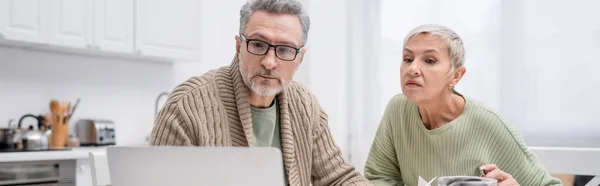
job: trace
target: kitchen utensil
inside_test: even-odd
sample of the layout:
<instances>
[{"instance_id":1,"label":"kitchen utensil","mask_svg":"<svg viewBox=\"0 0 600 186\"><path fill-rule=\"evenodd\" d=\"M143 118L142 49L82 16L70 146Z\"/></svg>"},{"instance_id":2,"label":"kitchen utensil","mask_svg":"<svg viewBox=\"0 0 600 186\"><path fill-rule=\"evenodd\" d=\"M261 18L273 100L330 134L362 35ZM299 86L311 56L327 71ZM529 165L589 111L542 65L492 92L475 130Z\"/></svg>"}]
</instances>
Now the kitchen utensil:
<instances>
[{"instance_id":1,"label":"kitchen utensil","mask_svg":"<svg viewBox=\"0 0 600 186\"><path fill-rule=\"evenodd\" d=\"M74 105L73 106L72 110L70 112L70 116L69 114L70 118L74 113L77 108L78 104L79 105L80 100L78 97Z\"/></svg>"},{"instance_id":2,"label":"kitchen utensil","mask_svg":"<svg viewBox=\"0 0 600 186\"><path fill-rule=\"evenodd\" d=\"M71 110L71 104L69 103L68 102L67 113L66 115L68 116L65 116L65 124L68 124L74 113L77 108L78 105L80 101L80 99L78 98L72 108Z\"/></svg>"},{"instance_id":3,"label":"kitchen utensil","mask_svg":"<svg viewBox=\"0 0 600 186\"><path fill-rule=\"evenodd\" d=\"M52 100L50 103L51 116L53 121L52 129L52 134L51 139L50 148L58 149L63 148L67 145L68 137L68 126L65 120L65 117L68 111L69 103L65 103L61 104L56 100Z\"/></svg>"},{"instance_id":4,"label":"kitchen utensil","mask_svg":"<svg viewBox=\"0 0 600 186\"><path fill-rule=\"evenodd\" d=\"M52 100L50 103L50 110L54 117L53 120L58 121L61 119L59 112L60 113L62 109L61 107L61 103L60 102L56 100Z\"/></svg>"},{"instance_id":5,"label":"kitchen utensil","mask_svg":"<svg viewBox=\"0 0 600 186\"><path fill-rule=\"evenodd\" d=\"M64 115L65 120L64 118L64 123L62 124L66 125L68 124L70 119L71 113L71 104L69 101L67 104L66 102L66 107L64 113L65 117Z\"/></svg>"},{"instance_id":6,"label":"kitchen utensil","mask_svg":"<svg viewBox=\"0 0 600 186\"><path fill-rule=\"evenodd\" d=\"M48 149L48 139L49 131L44 131L39 129L43 126L43 122L44 118L43 116L37 116L30 114L29 114L22 116L18 123L19 129L21 129L23 120L26 118L31 117L35 118L38 122L37 126L38 128L36 131L31 124L29 127L29 129L23 132L21 140L23 150L41 150Z\"/></svg>"},{"instance_id":7,"label":"kitchen utensil","mask_svg":"<svg viewBox=\"0 0 600 186\"><path fill-rule=\"evenodd\" d=\"M497 186L498 184L496 179L487 178L474 176L446 176L444 177L439 177L438 180L438 186Z\"/></svg>"}]
</instances>

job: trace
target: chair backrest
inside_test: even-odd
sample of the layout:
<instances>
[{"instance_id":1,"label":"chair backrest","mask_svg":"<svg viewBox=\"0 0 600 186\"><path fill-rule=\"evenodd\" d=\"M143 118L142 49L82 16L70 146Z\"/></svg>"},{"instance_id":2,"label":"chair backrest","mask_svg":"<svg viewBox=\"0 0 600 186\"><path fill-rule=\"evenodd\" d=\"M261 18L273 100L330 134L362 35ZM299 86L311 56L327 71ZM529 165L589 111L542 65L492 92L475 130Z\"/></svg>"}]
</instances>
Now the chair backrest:
<instances>
[{"instance_id":1,"label":"chair backrest","mask_svg":"<svg viewBox=\"0 0 600 186\"><path fill-rule=\"evenodd\" d=\"M555 174L589 175L591 176L596 175L600 175L600 149L596 148L573 148L551 147L531 147L530 149L536 156L538 160L550 173Z\"/></svg>"},{"instance_id":2,"label":"chair backrest","mask_svg":"<svg viewBox=\"0 0 600 186\"><path fill-rule=\"evenodd\" d=\"M89 153L91 172L92 182L93 186L106 186L111 185L111 180L109 172L109 167L106 152L91 152Z\"/></svg>"}]
</instances>

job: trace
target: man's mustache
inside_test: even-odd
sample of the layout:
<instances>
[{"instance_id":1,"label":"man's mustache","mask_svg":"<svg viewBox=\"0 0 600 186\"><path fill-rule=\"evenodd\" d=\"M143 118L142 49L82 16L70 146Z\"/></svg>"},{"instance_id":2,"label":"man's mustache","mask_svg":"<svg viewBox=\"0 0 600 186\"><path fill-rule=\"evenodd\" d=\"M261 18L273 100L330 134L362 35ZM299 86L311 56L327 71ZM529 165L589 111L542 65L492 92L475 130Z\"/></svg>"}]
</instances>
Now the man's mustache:
<instances>
[{"instance_id":1,"label":"man's mustache","mask_svg":"<svg viewBox=\"0 0 600 186\"><path fill-rule=\"evenodd\" d=\"M265 69L259 69L255 71L254 71L252 76L257 76L257 75L266 77L280 79L281 81L281 76L282 76L280 72L278 71L271 70Z\"/></svg>"}]
</instances>

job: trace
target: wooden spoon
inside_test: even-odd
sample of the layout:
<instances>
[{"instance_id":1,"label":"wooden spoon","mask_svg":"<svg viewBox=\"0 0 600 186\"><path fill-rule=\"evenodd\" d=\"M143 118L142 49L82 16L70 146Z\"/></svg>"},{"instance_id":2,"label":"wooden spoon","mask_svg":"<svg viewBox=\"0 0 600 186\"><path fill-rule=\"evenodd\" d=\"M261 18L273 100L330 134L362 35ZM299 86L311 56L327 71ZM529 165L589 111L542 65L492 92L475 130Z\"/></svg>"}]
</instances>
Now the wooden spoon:
<instances>
[{"instance_id":1,"label":"wooden spoon","mask_svg":"<svg viewBox=\"0 0 600 186\"><path fill-rule=\"evenodd\" d=\"M66 105L66 107L64 111L63 109L64 118L65 118L64 120L64 124L67 125L70 119L71 113L70 115L71 107L71 102L67 102Z\"/></svg>"},{"instance_id":2,"label":"wooden spoon","mask_svg":"<svg viewBox=\"0 0 600 186\"><path fill-rule=\"evenodd\" d=\"M60 110L60 105L58 101L54 100L53 99L50 103L50 105L51 117L53 121L52 123L55 124L60 124L60 114L59 116Z\"/></svg>"}]
</instances>

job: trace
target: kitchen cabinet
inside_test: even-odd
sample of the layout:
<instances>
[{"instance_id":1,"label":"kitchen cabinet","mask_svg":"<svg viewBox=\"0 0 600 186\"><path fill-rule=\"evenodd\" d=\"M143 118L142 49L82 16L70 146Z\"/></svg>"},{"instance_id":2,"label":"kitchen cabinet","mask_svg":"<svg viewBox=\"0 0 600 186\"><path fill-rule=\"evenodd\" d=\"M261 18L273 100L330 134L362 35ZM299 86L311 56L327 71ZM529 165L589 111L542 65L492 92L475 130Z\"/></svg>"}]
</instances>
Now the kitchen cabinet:
<instances>
[{"instance_id":1,"label":"kitchen cabinet","mask_svg":"<svg viewBox=\"0 0 600 186\"><path fill-rule=\"evenodd\" d=\"M33 45L33 48L93 54L101 56L117 56L175 61L195 61L199 58L201 14L201 0L145 0L141 1L131 0L0 0L0 44L14 44L14 46Z\"/></svg>"},{"instance_id":2,"label":"kitchen cabinet","mask_svg":"<svg viewBox=\"0 0 600 186\"><path fill-rule=\"evenodd\" d=\"M199 0L144 0L142 1L136 1L136 52L140 53L143 55L167 57L175 59L186 60L190 60L197 59L200 43L201 5Z\"/></svg>"},{"instance_id":3,"label":"kitchen cabinet","mask_svg":"<svg viewBox=\"0 0 600 186\"><path fill-rule=\"evenodd\" d=\"M95 30L94 39L95 47L101 50L106 51L128 53L134 53L134 0L94 0L94 32Z\"/></svg>"},{"instance_id":4,"label":"kitchen cabinet","mask_svg":"<svg viewBox=\"0 0 600 186\"><path fill-rule=\"evenodd\" d=\"M100 147L75 147L70 150L52 151L19 152L12 152L0 153L0 169L2 169L2 165L11 165L32 164L54 162L59 162L61 165L61 174L60 180L67 182L74 182L76 186L92 186L91 163L89 159L89 153L106 153L107 146L102 146ZM72 184L64 184L68 186ZM8 180L2 180L1 182Z\"/></svg>"},{"instance_id":5,"label":"kitchen cabinet","mask_svg":"<svg viewBox=\"0 0 600 186\"><path fill-rule=\"evenodd\" d=\"M50 3L49 12L49 44L53 45L71 47L84 48L92 44L93 35L92 30L93 14L93 5L91 0L48 0Z\"/></svg>"},{"instance_id":6,"label":"kitchen cabinet","mask_svg":"<svg viewBox=\"0 0 600 186\"><path fill-rule=\"evenodd\" d=\"M34 161L4 162L0 161L0 176L1 174L0 185L47 185L76 186L76 173L75 169L76 165L76 161L74 160L62 159L64 160Z\"/></svg>"},{"instance_id":7,"label":"kitchen cabinet","mask_svg":"<svg viewBox=\"0 0 600 186\"><path fill-rule=\"evenodd\" d=\"M48 31L46 24L47 20L48 0L0 0L0 34L5 39L22 41L34 43L46 43L48 38Z\"/></svg>"},{"instance_id":8,"label":"kitchen cabinet","mask_svg":"<svg viewBox=\"0 0 600 186\"><path fill-rule=\"evenodd\" d=\"M79 159L77 160L76 161L76 171L75 169L76 175L76 186L92 186L93 184L91 176L91 169L89 159Z\"/></svg>"}]
</instances>

